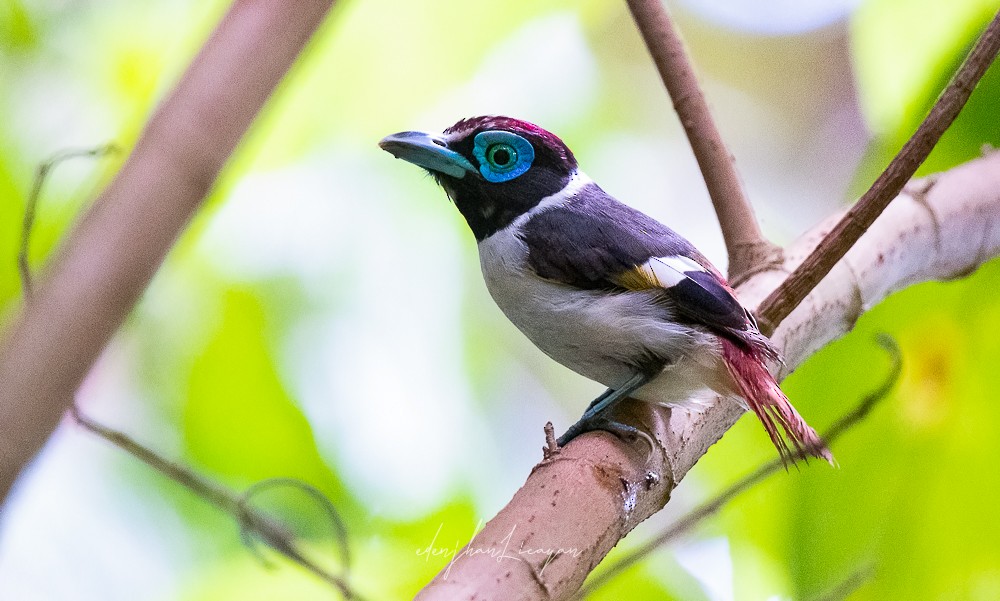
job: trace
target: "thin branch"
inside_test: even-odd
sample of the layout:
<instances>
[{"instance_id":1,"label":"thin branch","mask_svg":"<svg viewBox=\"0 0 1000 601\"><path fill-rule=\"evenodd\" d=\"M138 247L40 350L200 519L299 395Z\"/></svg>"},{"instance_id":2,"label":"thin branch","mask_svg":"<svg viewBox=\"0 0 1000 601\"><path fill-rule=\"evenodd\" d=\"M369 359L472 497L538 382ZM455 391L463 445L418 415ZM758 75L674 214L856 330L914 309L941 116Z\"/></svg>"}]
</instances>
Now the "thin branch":
<instances>
[{"instance_id":1,"label":"thin branch","mask_svg":"<svg viewBox=\"0 0 1000 601\"><path fill-rule=\"evenodd\" d=\"M1000 51L1000 12L998 12L983 33L949 84L919 127L868 190L811 253L760 305L758 317L763 330L768 333L790 314L871 226L877 218L900 192L959 114L978 83Z\"/></svg>"},{"instance_id":2,"label":"thin branch","mask_svg":"<svg viewBox=\"0 0 1000 601\"><path fill-rule=\"evenodd\" d=\"M85 429L132 455L164 476L188 489L198 496L230 515L241 525L241 532L254 534L277 552L296 563L337 589L347 599L358 599L358 596L344 578L331 574L301 552L293 535L285 525L251 506L248 499L261 487L269 485L270 481L255 484L244 494L237 493L192 471L188 467L165 459L124 433L105 426L84 415L76 406L72 404L71 413L75 421ZM342 559L347 560L346 543L340 518L335 516L334 520L337 525L337 537L341 544ZM329 501L320 495L325 508L337 515Z\"/></svg>"},{"instance_id":3,"label":"thin branch","mask_svg":"<svg viewBox=\"0 0 1000 601\"><path fill-rule=\"evenodd\" d=\"M28 196L22 225L21 242L17 258L18 268L22 285L23 297L30 297L32 292L32 279L29 261L29 242L36 215L38 202L45 182L49 173L62 163L70 159L84 157L100 157L121 151L113 142L88 149L71 149L60 152L51 157L38 166L31 190Z\"/></svg>"},{"instance_id":4,"label":"thin branch","mask_svg":"<svg viewBox=\"0 0 1000 601\"><path fill-rule=\"evenodd\" d=\"M676 539L692 530L706 519L713 516L734 499L780 471L785 465L779 457L764 464L679 519L648 541L626 553L606 570L595 576L578 592L576 598L582 599L652 553L665 544ZM902 371L902 358L900 350L892 338L884 335L878 337L878 342L889 354L892 359L892 365L889 372L878 389L868 394L851 410L839 418L821 437L831 446L845 433L864 421L879 402L887 396L898 381ZM806 459L804 452L800 451L797 459Z\"/></svg>"},{"instance_id":5,"label":"thin branch","mask_svg":"<svg viewBox=\"0 0 1000 601\"><path fill-rule=\"evenodd\" d=\"M764 238L735 167L733 157L727 148L714 122L681 37L661 0L627 0L627 4L672 100L702 173L718 218L729 256L729 276L734 284L738 284L754 273L772 266L781 256L781 249Z\"/></svg>"},{"instance_id":6,"label":"thin branch","mask_svg":"<svg viewBox=\"0 0 1000 601\"><path fill-rule=\"evenodd\" d=\"M869 562L861 565L854 570L841 581L831 588L818 596L812 598L811 601L841 601L849 597L875 576L876 569L874 562Z\"/></svg>"}]
</instances>

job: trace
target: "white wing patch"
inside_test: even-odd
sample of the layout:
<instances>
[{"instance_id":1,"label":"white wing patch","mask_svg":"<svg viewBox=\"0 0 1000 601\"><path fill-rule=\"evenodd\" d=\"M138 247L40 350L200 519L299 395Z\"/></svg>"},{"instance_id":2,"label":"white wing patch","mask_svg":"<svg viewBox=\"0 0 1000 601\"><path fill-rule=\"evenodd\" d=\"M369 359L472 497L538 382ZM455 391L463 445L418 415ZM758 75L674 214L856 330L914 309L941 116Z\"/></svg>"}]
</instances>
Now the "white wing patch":
<instances>
[{"instance_id":1,"label":"white wing patch","mask_svg":"<svg viewBox=\"0 0 1000 601\"><path fill-rule=\"evenodd\" d=\"M669 288L675 286L687 278L684 272L698 271L703 272L707 270L699 264L687 257L677 255L666 257L653 257L635 269L662 288Z\"/></svg>"}]
</instances>

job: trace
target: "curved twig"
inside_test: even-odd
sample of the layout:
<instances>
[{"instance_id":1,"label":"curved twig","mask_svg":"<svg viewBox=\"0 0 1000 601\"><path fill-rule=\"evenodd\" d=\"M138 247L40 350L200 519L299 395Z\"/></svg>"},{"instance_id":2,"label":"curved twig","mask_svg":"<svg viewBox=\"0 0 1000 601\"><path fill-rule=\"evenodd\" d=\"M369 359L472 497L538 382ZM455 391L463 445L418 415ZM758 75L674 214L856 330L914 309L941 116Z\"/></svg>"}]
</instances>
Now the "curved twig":
<instances>
[{"instance_id":1,"label":"curved twig","mask_svg":"<svg viewBox=\"0 0 1000 601\"><path fill-rule=\"evenodd\" d=\"M100 157L121 151L119 147L112 142L96 147L84 149L71 149L60 151L39 165L31 189L27 198L22 225L20 245L17 258L17 263L22 285L22 293L25 298L31 297L33 281L29 261L30 239L42 190L50 172L62 163L73 158L92 157Z\"/></svg>"},{"instance_id":2,"label":"curved twig","mask_svg":"<svg viewBox=\"0 0 1000 601\"><path fill-rule=\"evenodd\" d=\"M255 483L246 490L240 499L240 506L241 512L253 512L252 502L253 497L273 488L290 488L304 492L318 504L329 518L333 528L338 553L345 572L350 569L351 559L348 530L340 514L333 503L317 488L303 481L292 478L282 477L276 477ZM241 528L241 532L248 547L253 548L252 540L245 535L255 533L253 529ZM241 519L241 526L252 526Z\"/></svg>"}]
</instances>

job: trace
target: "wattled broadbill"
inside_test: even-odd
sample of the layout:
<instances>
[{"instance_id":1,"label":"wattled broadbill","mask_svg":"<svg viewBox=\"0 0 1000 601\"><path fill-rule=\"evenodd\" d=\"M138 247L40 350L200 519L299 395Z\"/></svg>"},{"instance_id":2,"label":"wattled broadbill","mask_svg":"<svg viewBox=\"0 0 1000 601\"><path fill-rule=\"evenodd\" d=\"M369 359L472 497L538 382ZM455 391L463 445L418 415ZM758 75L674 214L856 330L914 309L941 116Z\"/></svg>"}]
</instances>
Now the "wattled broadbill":
<instances>
[{"instance_id":1,"label":"wattled broadbill","mask_svg":"<svg viewBox=\"0 0 1000 601\"><path fill-rule=\"evenodd\" d=\"M743 403L756 413L783 459L799 451L830 460L830 454L813 429L806 424L781 391L765 364L779 356L721 274L691 243L661 223L611 197L581 171L572 152L558 137L535 125L508 117L479 117L462 120L441 133L403 132L382 139L381 148L430 172L464 216L477 240L482 270L489 292L509 319L546 354L571 369L610 388L591 407L572 433L603 426L602 415L610 406L627 396L649 402L690 407L700 393L711 391Z\"/></svg>"}]
</instances>

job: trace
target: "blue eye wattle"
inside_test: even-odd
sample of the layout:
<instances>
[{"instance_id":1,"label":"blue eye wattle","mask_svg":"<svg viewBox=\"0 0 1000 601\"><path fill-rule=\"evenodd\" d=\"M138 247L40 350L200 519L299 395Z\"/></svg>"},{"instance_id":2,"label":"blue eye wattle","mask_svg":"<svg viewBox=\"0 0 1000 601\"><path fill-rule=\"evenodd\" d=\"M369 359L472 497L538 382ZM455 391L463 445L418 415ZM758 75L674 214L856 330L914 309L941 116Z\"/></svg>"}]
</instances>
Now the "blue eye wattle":
<instances>
[{"instance_id":1,"label":"blue eye wattle","mask_svg":"<svg viewBox=\"0 0 1000 601\"><path fill-rule=\"evenodd\" d=\"M473 153L480 165L479 170L485 179L493 183L502 183L513 179L525 173L532 165L534 158L534 148L528 140L516 134L505 131L486 131L475 135Z\"/></svg>"}]
</instances>

